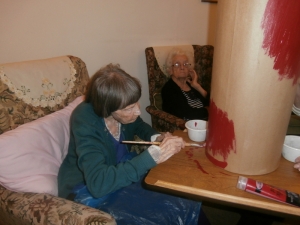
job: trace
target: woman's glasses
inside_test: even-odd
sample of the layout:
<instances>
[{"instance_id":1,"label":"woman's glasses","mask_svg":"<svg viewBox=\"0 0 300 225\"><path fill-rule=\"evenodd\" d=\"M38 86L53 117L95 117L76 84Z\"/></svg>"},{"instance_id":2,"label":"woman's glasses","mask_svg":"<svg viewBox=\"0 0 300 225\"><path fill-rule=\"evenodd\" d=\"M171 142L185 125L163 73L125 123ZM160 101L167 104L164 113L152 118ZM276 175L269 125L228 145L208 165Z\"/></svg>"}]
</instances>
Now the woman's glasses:
<instances>
[{"instance_id":1,"label":"woman's glasses","mask_svg":"<svg viewBox=\"0 0 300 225\"><path fill-rule=\"evenodd\" d=\"M176 63L172 65L172 67L177 68L181 68L182 66L186 68L190 68L191 64L190 63L186 63L180 64L181 63Z\"/></svg>"}]
</instances>

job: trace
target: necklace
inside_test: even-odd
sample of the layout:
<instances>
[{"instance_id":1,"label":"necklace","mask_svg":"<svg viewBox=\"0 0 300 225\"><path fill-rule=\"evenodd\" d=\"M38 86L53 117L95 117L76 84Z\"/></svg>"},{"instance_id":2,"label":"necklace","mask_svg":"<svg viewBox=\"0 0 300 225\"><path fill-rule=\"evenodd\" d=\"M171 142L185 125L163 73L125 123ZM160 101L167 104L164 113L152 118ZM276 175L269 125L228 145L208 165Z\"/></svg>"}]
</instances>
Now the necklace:
<instances>
[{"instance_id":1,"label":"necklace","mask_svg":"<svg viewBox=\"0 0 300 225\"><path fill-rule=\"evenodd\" d=\"M109 126L107 124L105 118L104 120L106 127L112 136L118 141L119 141L120 137L120 124L119 122L115 120L114 124L117 130L118 131L114 133L110 131L112 130L109 129Z\"/></svg>"}]
</instances>

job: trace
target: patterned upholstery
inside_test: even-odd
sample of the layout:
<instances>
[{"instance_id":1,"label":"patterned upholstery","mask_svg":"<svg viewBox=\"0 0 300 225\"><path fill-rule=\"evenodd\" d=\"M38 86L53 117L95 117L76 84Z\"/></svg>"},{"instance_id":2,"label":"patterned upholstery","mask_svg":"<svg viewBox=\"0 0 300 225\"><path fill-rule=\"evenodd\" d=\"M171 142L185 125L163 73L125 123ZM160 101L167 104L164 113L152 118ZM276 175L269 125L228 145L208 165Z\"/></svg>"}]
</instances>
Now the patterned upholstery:
<instances>
[{"instance_id":1,"label":"patterned upholstery","mask_svg":"<svg viewBox=\"0 0 300 225\"><path fill-rule=\"evenodd\" d=\"M83 225L92 225L96 224L103 225L116 224L113 218L108 213L95 209L61 198L47 194L25 193L18 193L10 191L1 186L0 187L0 194L1 198L0 207L0 225L34 225L62 224Z\"/></svg>"},{"instance_id":2,"label":"patterned upholstery","mask_svg":"<svg viewBox=\"0 0 300 225\"><path fill-rule=\"evenodd\" d=\"M48 194L26 193L18 193L9 190L0 185L0 225L24 225L69 224L78 225L107 224L117 224L112 216L107 213L73 202ZM67 98L55 107L34 107L25 103L21 100L17 98L0 79L0 134L15 128L22 124L26 123L39 118L63 108L71 102L77 97L83 95L89 78L85 63L80 58L72 56L68 56L73 64L76 71L76 76L75 85Z\"/></svg>"},{"instance_id":3,"label":"patterned upholstery","mask_svg":"<svg viewBox=\"0 0 300 225\"><path fill-rule=\"evenodd\" d=\"M161 110L161 98L160 93L163 86L166 82L168 78L165 75L161 70L156 59L153 47L149 47L145 49L146 59L148 78L149 90L150 106L146 106L146 111L150 113L152 122L152 127L157 130L163 132L167 131L172 132L175 130L184 129L185 121L182 119ZM210 92L211 86L211 79L212 71L213 57L214 47L210 45L206 45L202 46L198 45L193 45L194 50L195 66L195 70L199 77L199 83L201 83L204 89Z\"/></svg>"},{"instance_id":4,"label":"patterned upholstery","mask_svg":"<svg viewBox=\"0 0 300 225\"><path fill-rule=\"evenodd\" d=\"M79 58L72 56L68 56L73 63L75 68L77 72L75 75L76 79L75 81L75 85L71 92L64 101L54 107L42 107L40 106L34 107L17 98L13 92L9 90L8 86L0 80L0 134L13 129L23 124L39 118L63 108L71 102L77 97L83 94L87 83L89 78L85 63Z\"/></svg>"}]
</instances>

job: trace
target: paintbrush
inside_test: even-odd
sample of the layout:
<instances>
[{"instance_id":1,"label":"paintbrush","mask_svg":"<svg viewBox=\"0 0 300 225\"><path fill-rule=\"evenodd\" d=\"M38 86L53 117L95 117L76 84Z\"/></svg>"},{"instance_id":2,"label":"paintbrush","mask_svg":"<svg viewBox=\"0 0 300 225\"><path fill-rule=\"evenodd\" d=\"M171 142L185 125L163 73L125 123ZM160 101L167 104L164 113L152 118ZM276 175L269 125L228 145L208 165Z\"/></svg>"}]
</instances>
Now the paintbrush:
<instances>
[{"instance_id":1,"label":"paintbrush","mask_svg":"<svg viewBox=\"0 0 300 225\"><path fill-rule=\"evenodd\" d=\"M162 143L160 142L155 142L139 141L123 141L120 143L129 144L137 144L152 145L159 145ZM205 143L204 143L200 145L201 144L191 143L185 143L185 146L203 147L205 146Z\"/></svg>"}]
</instances>

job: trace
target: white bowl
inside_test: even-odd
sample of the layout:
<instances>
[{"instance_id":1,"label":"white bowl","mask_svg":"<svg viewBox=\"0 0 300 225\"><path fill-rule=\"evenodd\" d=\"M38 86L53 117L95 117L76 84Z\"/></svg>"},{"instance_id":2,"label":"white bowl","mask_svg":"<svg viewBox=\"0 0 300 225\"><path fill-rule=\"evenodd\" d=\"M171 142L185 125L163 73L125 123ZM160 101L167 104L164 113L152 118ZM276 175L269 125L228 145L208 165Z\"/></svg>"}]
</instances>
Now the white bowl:
<instances>
[{"instance_id":1,"label":"white bowl","mask_svg":"<svg viewBox=\"0 0 300 225\"><path fill-rule=\"evenodd\" d=\"M292 135L286 135L283 146L282 155L286 160L293 162L295 162L295 159L300 156L300 136Z\"/></svg>"},{"instance_id":2,"label":"white bowl","mask_svg":"<svg viewBox=\"0 0 300 225\"><path fill-rule=\"evenodd\" d=\"M190 120L185 123L185 127L187 128L189 138L193 141L198 142L204 141L206 139L207 125L207 121L201 120Z\"/></svg>"}]
</instances>

